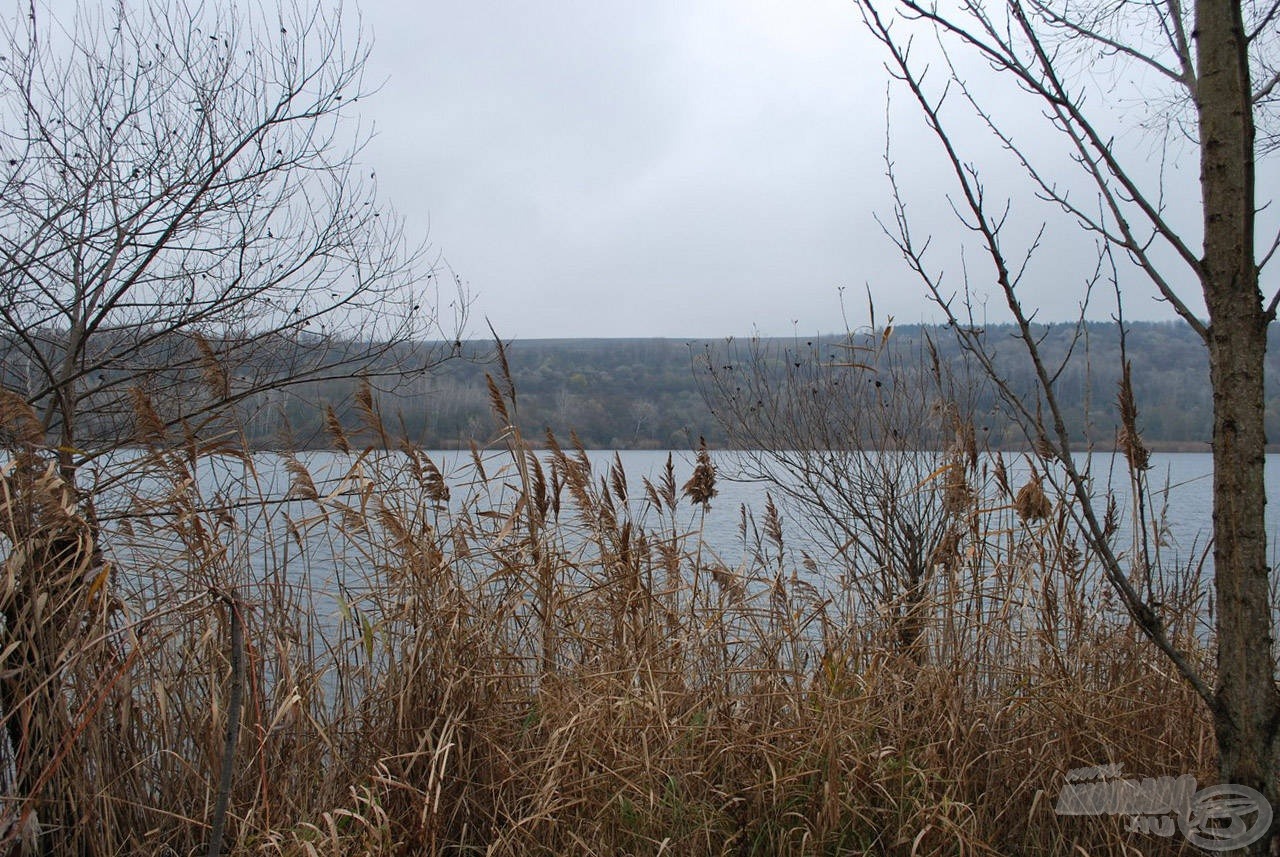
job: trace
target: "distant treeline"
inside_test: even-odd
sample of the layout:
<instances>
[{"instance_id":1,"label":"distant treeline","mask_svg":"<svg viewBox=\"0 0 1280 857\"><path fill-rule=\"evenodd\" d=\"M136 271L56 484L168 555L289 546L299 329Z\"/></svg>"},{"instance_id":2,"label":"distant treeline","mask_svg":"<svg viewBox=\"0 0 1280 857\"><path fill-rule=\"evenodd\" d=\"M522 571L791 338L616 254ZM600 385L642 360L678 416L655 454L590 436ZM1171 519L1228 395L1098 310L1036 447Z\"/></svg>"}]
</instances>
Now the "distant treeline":
<instances>
[{"instance_id":1,"label":"distant treeline","mask_svg":"<svg viewBox=\"0 0 1280 857\"><path fill-rule=\"evenodd\" d=\"M508 343L505 352L516 396L512 418L527 438L539 443L549 429L565 445L573 434L587 448L689 448L703 436L713 447L726 445L726 436L703 396L711 375L752 353L776 361L840 359L842 337L762 339L756 349L746 340L604 339L523 340ZM312 379L280 389L252 392L252 384L275 372L301 378L331 350L356 347L353 343L299 341L264 346L253 366L224 367L222 391L206 390L210 370L198 355L179 361L174 355L196 346L158 340L154 361L173 370L172 384L154 392L155 408L182 416L179 405L193 411L230 392L239 417L195 428L199 434L242 429L254 447L332 446L325 406L353 436L369 430L356 394L363 382L355 377ZM454 448L490 442L499 434L486 374L506 389L493 342L404 345L387 351L370 370L374 399L389 440L400 434L428 448ZM1211 404L1206 351L1184 323L1135 321L1127 326L1126 349L1140 411L1139 426L1146 443L1156 449L1206 449L1211 435ZM1115 438L1117 392L1122 363L1118 330L1112 323L1089 323L1080 337L1072 324L1039 327L1042 353L1057 373L1055 391L1072 434L1104 447ZM924 360L920 342L929 339L944 368L978 378L950 330L940 326L903 325L859 339L899 350L904 360ZM124 371L119 378L100 378L81 438L127 434L134 414L131 380ZM1033 370L1013 327L994 325L983 331L999 371L1020 395L1034 396ZM973 412L982 436L1005 448L1026 445L989 384L979 387ZM1280 440L1280 352L1273 348L1268 356L1267 427L1269 437ZM23 365L0 342L0 382L21 394L25 390ZM403 367L433 367L403 375Z\"/></svg>"},{"instance_id":2,"label":"distant treeline","mask_svg":"<svg viewBox=\"0 0 1280 857\"><path fill-rule=\"evenodd\" d=\"M704 435L710 444L723 438L696 384L694 358L707 343L655 338L651 339L576 339L515 341L506 345L506 356L516 396L512 417L529 440L540 444L549 428L567 446L573 433L587 448L686 448ZM486 375L507 390L493 342L469 342L457 351L457 356L426 373L393 382L386 378L374 382L377 409L387 428L429 448L460 448L474 442L482 446L500 434ZM308 383L276 397L271 403L257 402L247 418L252 442L267 447L285 430L296 443L324 446L330 442L319 405L331 405L344 427L357 435L366 421L354 401L359 381Z\"/></svg>"},{"instance_id":3,"label":"distant treeline","mask_svg":"<svg viewBox=\"0 0 1280 857\"><path fill-rule=\"evenodd\" d=\"M565 444L573 432L586 448L688 448L704 436L711 445L723 445L726 438L701 393L708 368L743 344L729 340L681 340L650 338L528 340L509 343L505 351L516 394L515 421L527 438L542 438L549 429ZM1193 333L1179 322L1137 322L1127 325L1126 351L1140 408L1139 424L1146 442L1156 449L1207 449L1212 423L1206 352ZM429 372L378 391L377 403L387 425L429 448L451 448L489 441L498 433L485 375L502 378L492 344L467 343L458 357ZM1109 323L1089 323L1080 338L1071 324L1040 327L1042 353L1052 363L1064 362L1054 388L1072 431L1104 446L1114 438L1121 353L1117 327ZM286 420L293 438L314 445L328 444L317 403L331 404L344 426L357 430L361 422L353 403L355 380L307 385L271 402L257 402L248 418L251 440L266 447L275 443ZM994 325L984 331L997 356L996 365L1015 390L1028 394L1035 390L1032 368L1012 326ZM930 337L942 362L958 369L965 359L952 333L944 327L895 326L886 346L916 353L923 336ZM996 395L989 388L978 397L977 421L996 445L1020 446L1024 438L1007 420ZM1269 355L1267 416L1269 437L1280 439L1280 392L1274 384L1280 369L1280 354L1273 349ZM842 338L767 339L764 343L778 357L813 353L813 345Z\"/></svg>"}]
</instances>

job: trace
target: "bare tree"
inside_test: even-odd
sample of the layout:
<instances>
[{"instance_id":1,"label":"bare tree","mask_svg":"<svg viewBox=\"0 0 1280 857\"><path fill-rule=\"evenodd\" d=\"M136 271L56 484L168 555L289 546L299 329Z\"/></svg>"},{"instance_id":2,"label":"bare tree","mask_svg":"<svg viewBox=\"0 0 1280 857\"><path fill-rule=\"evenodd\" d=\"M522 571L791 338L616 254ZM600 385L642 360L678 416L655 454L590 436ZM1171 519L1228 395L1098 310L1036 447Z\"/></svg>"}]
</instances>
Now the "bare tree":
<instances>
[{"instance_id":1,"label":"bare tree","mask_svg":"<svg viewBox=\"0 0 1280 857\"><path fill-rule=\"evenodd\" d=\"M424 270L424 248L405 243L400 221L375 195L374 175L357 160L365 137L352 115L367 90L362 75L369 44L344 16L286 3L279 12L176 1L77 5L71 20L62 20L34 3L0 26L0 331L4 383L32 404L57 447L68 480L84 460L127 443L158 443L195 434L237 402L250 402L263 391L352 374L394 377L429 367L441 355L414 342L441 339L433 271Z\"/></svg>"},{"instance_id":2,"label":"bare tree","mask_svg":"<svg viewBox=\"0 0 1280 857\"><path fill-rule=\"evenodd\" d=\"M801 526L823 566L843 569L841 589L856 595L855 613L875 611L885 617L894 648L918 660L922 658L923 605L943 556L953 551L970 530L973 486L983 479L973 416L984 397L984 385L941 359L923 328L917 340L898 342L891 324L878 330L873 323L868 330L806 340L732 340L699 354L698 379L704 398L729 439L737 477L767 483Z\"/></svg>"},{"instance_id":3,"label":"bare tree","mask_svg":"<svg viewBox=\"0 0 1280 857\"><path fill-rule=\"evenodd\" d=\"M400 219L376 199L374 175L358 161L365 134L353 120L355 105L368 91L362 76L369 45L349 18L302 4L226 6L173 0L78 4L64 20L33 0L0 24L0 420L7 459L0 484L0 534L8 548L9 584L0 595L4 664L0 695L12 767L2 822L22 828L38 820L46 847L97 853L87 796L73 777L76 728L120 673L84 654L112 636L109 567L103 563L96 486L80 485L83 463L130 445L183 446L194 457L218 449L246 405L307 383L356 375L393 382L429 368L450 349L427 342L455 340L441 331L435 276L422 248L405 242ZM459 294L448 322L460 325L465 307Z\"/></svg>"},{"instance_id":4,"label":"bare tree","mask_svg":"<svg viewBox=\"0 0 1280 857\"><path fill-rule=\"evenodd\" d=\"M912 231L898 178L889 160L896 216L887 230L959 332L963 344L989 371L1032 442L1058 459L1078 500L1078 512L1132 618L1201 696L1215 724L1221 780L1260 791L1273 806L1280 805L1280 693L1277 689L1265 528L1263 390L1267 327L1275 318L1280 292L1268 299L1260 291L1259 274L1275 253L1276 239L1259 255L1255 247L1257 158L1275 147L1271 113L1277 79L1278 2L1198 0L1188 9L1178 0L1078 4L1045 0L1008 0L994 5L964 0L952 11L913 0L885 3L862 0L865 22L886 48L891 74L908 89L939 144L959 191L953 207L984 250L991 280L1015 320L1040 388L1034 401L1019 397L998 376L988 343L973 322L972 269L966 267L963 285L951 286ZM1044 229L1016 248L1007 202L991 199L976 166L965 159L949 105L958 99L1022 168L1034 191L1100 247L1101 258L1128 260L1131 265L1113 267L1115 286L1133 270L1198 333L1208 350L1214 407L1213 557L1215 566L1217 667L1215 676L1204 676L1170 638L1159 609L1135 583L1142 557L1114 552L1092 504L1089 481L1071 458L1071 438L1054 394L1057 367L1044 360L1022 289ZM1181 227L1167 203L1166 173L1148 169L1146 152L1130 158L1107 129L1115 121L1119 74L1099 82L1083 66L1104 61L1150 84L1138 95L1166 127L1180 130L1199 161L1201 230ZM1027 145L1017 119L997 113L958 66L968 56L1015 83L1066 146L1066 157ZM1122 437L1135 469L1144 464L1130 386L1121 392ZM911 34L922 29L938 39L943 54L932 71L912 49ZM1280 839L1274 826L1250 853L1278 853ZM1209 318L1198 317L1195 297L1178 284L1198 283ZM1071 195L1082 179L1089 193Z\"/></svg>"}]
</instances>

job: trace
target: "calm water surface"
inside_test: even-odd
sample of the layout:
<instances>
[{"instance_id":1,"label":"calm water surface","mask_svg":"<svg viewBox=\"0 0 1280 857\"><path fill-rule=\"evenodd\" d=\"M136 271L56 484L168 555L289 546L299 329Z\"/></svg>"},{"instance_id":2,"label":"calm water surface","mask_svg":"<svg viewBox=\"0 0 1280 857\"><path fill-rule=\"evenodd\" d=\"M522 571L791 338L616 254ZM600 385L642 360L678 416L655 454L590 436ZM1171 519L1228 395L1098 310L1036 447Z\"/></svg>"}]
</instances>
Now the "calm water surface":
<instances>
[{"instance_id":1,"label":"calm water surface","mask_svg":"<svg viewBox=\"0 0 1280 857\"><path fill-rule=\"evenodd\" d=\"M1148 477L1152 486L1158 488L1157 506L1163 506L1166 543L1177 561L1196 557L1206 547L1211 521L1211 456L1207 453L1153 454ZM262 513L250 507L240 517L240 531L249 534L236 562L252 566L244 571L252 576L289 565L291 550L297 567L306 567L310 575L330 565L335 569L333 579L311 581L313 586L341 588L341 556L349 547L331 533L298 539L299 530L281 526L261 527ZM732 566L748 552L740 530L743 506L762 517L769 485L732 479L736 468L733 452L711 454L719 472L718 491L705 518L684 498L679 508L676 525L690 532L701 527L707 547ZM285 499L291 480L280 455L255 455L252 473L231 458L206 462L197 476L206 500L230 504L260 496ZM625 470L633 509L638 514L644 511L644 477L658 484L670 453L663 451L594 451L587 454L599 479L617 457ZM475 486L476 474L469 452L430 452L451 490L455 504ZM314 451L301 456L321 496L340 489L339 478L352 458L339 453ZM1121 460L1095 455L1092 468L1096 486L1104 488L1110 477L1123 509L1127 509L1128 480ZM492 495L484 502L501 509L501 484L517 481L508 456L495 452L484 458ZM807 540L798 523L783 504L783 530L793 562L803 550L821 561L832 552ZM1280 455L1268 455L1268 509L1275 510L1280 502ZM671 452L677 490L691 477L695 461L691 452ZM314 512L314 504L282 502L273 514L298 522ZM1026 459L1009 455L1010 480L1016 485L1027 476ZM1277 519L1269 513L1272 550L1278 542ZM639 523L652 526L659 523L651 510ZM255 527L272 532L252 543ZM120 548L134 538L116 538ZM163 549L163 542L153 542L150 549Z\"/></svg>"}]
</instances>

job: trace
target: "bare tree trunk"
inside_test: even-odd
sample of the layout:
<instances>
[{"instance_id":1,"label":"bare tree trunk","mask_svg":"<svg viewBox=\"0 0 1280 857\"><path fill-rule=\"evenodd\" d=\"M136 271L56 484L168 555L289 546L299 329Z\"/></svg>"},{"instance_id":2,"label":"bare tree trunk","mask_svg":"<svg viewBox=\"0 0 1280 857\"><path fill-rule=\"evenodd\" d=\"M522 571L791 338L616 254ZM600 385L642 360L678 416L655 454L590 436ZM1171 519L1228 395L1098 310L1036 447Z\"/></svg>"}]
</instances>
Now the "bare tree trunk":
<instances>
[{"instance_id":1,"label":"bare tree trunk","mask_svg":"<svg viewBox=\"0 0 1280 857\"><path fill-rule=\"evenodd\" d=\"M1214 479L1213 483L1218 652L1218 675L1213 714L1219 751L1221 781L1258 789L1276 806L1280 804L1277 782L1277 727L1280 723L1280 697L1275 684L1266 544L1264 470L1264 368L1268 322L1259 288L1254 249L1254 123L1245 34L1239 0L1197 0L1198 87L1197 102L1201 140L1201 176L1205 233L1201 277L1210 319L1209 354L1214 407L1213 447ZM1273 825L1272 834L1254 846L1253 854L1280 852L1280 840Z\"/></svg>"}]
</instances>

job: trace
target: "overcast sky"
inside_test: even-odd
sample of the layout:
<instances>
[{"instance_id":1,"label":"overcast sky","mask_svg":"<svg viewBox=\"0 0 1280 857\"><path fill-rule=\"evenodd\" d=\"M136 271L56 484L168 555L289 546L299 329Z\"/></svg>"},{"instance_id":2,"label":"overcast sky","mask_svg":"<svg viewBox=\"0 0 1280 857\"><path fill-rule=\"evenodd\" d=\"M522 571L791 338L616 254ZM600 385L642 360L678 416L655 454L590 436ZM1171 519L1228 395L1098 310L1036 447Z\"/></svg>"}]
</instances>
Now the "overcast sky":
<instances>
[{"instance_id":1,"label":"overcast sky","mask_svg":"<svg viewBox=\"0 0 1280 857\"><path fill-rule=\"evenodd\" d=\"M376 168L381 192L405 217L410 235L423 236L474 293L473 328L487 316L504 337L666 336L678 337L829 332L841 329L839 290L843 286L852 324L864 323L867 287L879 314L907 322L937 318L873 218L891 214L884 162L886 78L882 52L865 31L850 0L656 0L652 2L443 0L419 5L393 0L364 0L360 8L374 41L368 81L385 82L376 96L363 101L361 115L377 132L362 160ZM895 126L895 159L914 190L913 205L946 253L951 218L928 220L946 209L946 173L921 125L905 121ZM1047 320L1069 318L1080 296L1074 285L1044 281L1027 292ZM1125 309L1134 317L1168 316L1146 296ZM901 93L894 110L912 118Z\"/></svg>"}]
</instances>

